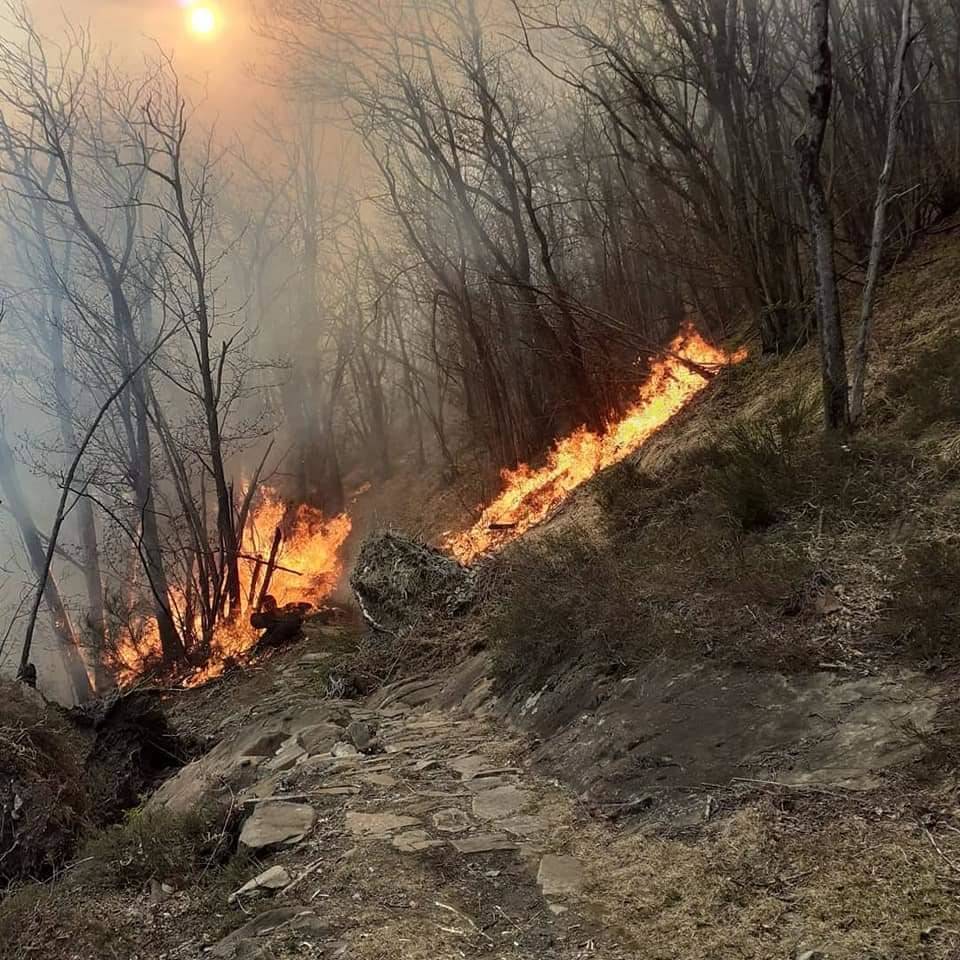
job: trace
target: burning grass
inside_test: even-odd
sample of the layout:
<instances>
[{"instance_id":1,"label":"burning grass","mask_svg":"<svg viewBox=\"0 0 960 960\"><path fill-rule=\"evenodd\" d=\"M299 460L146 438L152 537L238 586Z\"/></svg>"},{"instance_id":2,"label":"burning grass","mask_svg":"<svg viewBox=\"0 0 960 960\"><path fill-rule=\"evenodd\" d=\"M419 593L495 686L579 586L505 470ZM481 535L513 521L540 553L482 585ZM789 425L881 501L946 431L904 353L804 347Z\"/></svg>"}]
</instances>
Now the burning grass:
<instances>
[{"instance_id":1,"label":"burning grass","mask_svg":"<svg viewBox=\"0 0 960 960\"><path fill-rule=\"evenodd\" d=\"M467 531L448 538L446 545L460 561L466 563L517 538L542 521L573 491L603 469L621 461L636 450L708 385L711 373L726 365L738 362L746 356L744 351L729 355L708 343L696 332L689 330L680 334L669 346L663 358L655 362L635 401L621 418L600 434L581 428L557 442L549 452L543 467L524 465L502 471L503 490L483 511L477 522Z\"/></svg>"}]
</instances>

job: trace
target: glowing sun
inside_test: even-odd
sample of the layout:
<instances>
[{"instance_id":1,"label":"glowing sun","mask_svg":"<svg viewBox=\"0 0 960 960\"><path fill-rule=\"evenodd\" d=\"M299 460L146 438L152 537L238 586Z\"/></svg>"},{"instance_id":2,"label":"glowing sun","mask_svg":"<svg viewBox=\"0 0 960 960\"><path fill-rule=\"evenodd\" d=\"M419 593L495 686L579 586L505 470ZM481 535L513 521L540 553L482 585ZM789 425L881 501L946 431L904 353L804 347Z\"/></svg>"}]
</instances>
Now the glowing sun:
<instances>
[{"instance_id":1,"label":"glowing sun","mask_svg":"<svg viewBox=\"0 0 960 960\"><path fill-rule=\"evenodd\" d=\"M216 30L217 24L217 17L215 12L210 6L199 5L191 8L188 14L188 23L190 31L195 34L201 36L210 36Z\"/></svg>"}]
</instances>

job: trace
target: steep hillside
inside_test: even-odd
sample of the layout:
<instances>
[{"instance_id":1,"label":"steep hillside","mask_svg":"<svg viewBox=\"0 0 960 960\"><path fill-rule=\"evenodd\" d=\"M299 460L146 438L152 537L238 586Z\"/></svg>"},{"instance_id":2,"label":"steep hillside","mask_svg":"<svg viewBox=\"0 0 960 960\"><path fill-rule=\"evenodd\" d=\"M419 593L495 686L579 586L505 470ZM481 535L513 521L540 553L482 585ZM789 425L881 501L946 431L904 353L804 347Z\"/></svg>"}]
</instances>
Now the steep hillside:
<instances>
[{"instance_id":1,"label":"steep hillside","mask_svg":"<svg viewBox=\"0 0 960 960\"><path fill-rule=\"evenodd\" d=\"M824 440L818 417L819 377L815 343L778 362L757 355L721 374L715 383L629 461L601 474L548 522L501 557L507 580L489 628L504 681L535 685L571 658L594 657L598 665L624 673L654 654L673 653L794 670L822 666L838 670L860 670L892 660L937 667L955 658L960 555L957 488L960 454L960 241L956 225L926 242L886 280L880 300L865 422L852 437Z\"/></svg>"},{"instance_id":2,"label":"steep hillside","mask_svg":"<svg viewBox=\"0 0 960 960\"><path fill-rule=\"evenodd\" d=\"M478 565L472 609L421 610L414 577L397 577L404 593L389 631L362 637L354 626L307 623L305 639L197 690L156 692L175 728L206 749L116 825L90 831L51 883L19 884L0 903L0 957L52 960L343 957L358 960L635 960L956 958L960 949L960 823L957 629L960 597L960 235L952 228L929 240L888 277L881 300L867 420L855 435L827 442L819 426L816 346L777 362L754 357L726 371L636 456L595 477L540 526ZM433 539L464 515L476 472L452 488L415 475L358 495L356 515L396 523L389 501L405 492L403 524Z\"/></svg>"}]
</instances>

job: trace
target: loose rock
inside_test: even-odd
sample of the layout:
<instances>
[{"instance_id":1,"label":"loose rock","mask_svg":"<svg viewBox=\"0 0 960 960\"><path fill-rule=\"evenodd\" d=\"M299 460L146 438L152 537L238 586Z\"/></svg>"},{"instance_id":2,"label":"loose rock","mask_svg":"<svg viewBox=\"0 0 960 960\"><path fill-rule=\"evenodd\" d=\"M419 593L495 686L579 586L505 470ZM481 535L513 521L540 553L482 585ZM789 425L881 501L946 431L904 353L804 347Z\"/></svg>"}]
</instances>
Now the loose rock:
<instances>
[{"instance_id":1,"label":"loose rock","mask_svg":"<svg viewBox=\"0 0 960 960\"><path fill-rule=\"evenodd\" d=\"M391 835L408 827L418 826L420 822L416 818L387 813L380 813L368 814L355 811L348 811L346 815L346 827L355 837L363 839L389 839Z\"/></svg>"},{"instance_id":2,"label":"loose rock","mask_svg":"<svg viewBox=\"0 0 960 960\"><path fill-rule=\"evenodd\" d=\"M501 820L512 816L518 813L531 803L533 799L533 793L512 785L507 785L485 791L477 795L473 801L473 813L477 818L485 820Z\"/></svg>"},{"instance_id":3,"label":"loose rock","mask_svg":"<svg viewBox=\"0 0 960 960\"><path fill-rule=\"evenodd\" d=\"M282 866L278 865L270 868L249 881L228 897L228 902L233 903L245 896L282 889L291 883L291 879L287 871Z\"/></svg>"},{"instance_id":4,"label":"loose rock","mask_svg":"<svg viewBox=\"0 0 960 960\"><path fill-rule=\"evenodd\" d=\"M573 857L565 856L546 855L541 859L537 880L545 896L567 896L576 894L583 888L583 867L580 861Z\"/></svg>"},{"instance_id":5,"label":"loose rock","mask_svg":"<svg viewBox=\"0 0 960 960\"><path fill-rule=\"evenodd\" d=\"M452 846L459 852L466 855L470 855L501 851L514 851L519 849L519 845L502 834L489 834L485 835L478 835L452 841Z\"/></svg>"},{"instance_id":6,"label":"loose rock","mask_svg":"<svg viewBox=\"0 0 960 960\"><path fill-rule=\"evenodd\" d=\"M269 801L257 805L244 824L240 836L240 845L251 850L259 850L277 845L287 845L300 842L313 827L316 816L314 809L307 804L278 801Z\"/></svg>"},{"instance_id":7,"label":"loose rock","mask_svg":"<svg viewBox=\"0 0 960 960\"><path fill-rule=\"evenodd\" d=\"M410 853L420 852L434 847L443 845L445 841L431 839L423 829L407 831L392 838L392 845L401 852Z\"/></svg>"},{"instance_id":8,"label":"loose rock","mask_svg":"<svg viewBox=\"0 0 960 960\"><path fill-rule=\"evenodd\" d=\"M457 808L448 808L435 812L432 817L435 828L441 832L452 833L462 833L471 827L471 821L465 812Z\"/></svg>"}]
</instances>

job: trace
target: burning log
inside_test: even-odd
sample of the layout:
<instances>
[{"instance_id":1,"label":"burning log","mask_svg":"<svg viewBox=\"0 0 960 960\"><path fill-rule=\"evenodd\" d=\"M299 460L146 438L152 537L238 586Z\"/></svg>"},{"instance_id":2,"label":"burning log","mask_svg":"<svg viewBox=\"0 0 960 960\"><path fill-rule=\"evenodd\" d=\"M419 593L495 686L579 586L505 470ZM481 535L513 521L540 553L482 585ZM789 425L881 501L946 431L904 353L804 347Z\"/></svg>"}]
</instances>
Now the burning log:
<instances>
[{"instance_id":1,"label":"burning log","mask_svg":"<svg viewBox=\"0 0 960 960\"><path fill-rule=\"evenodd\" d=\"M247 605L252 608L254 604L254 599L257 595L257 589L262 571L263 567L263 558L258 555L255 561L248 593Z\"/></svg>"},{"instance_id":2,"label":"burning log","mask_svg":"<svg viewBox=\"0 0 960 960\"><path fill-rule=\"evenodd\" d=\"M277 556L283 537L282 530L277 526L275 533L261 589L257 603L254 609L254 613L259 613L263 606L265 598L268 594L270 584L276 565Z\"/></svg>"},{"instance_id":3,"label":"burning log","mask_svg":"<svg viewBox=\"0 0 960 960\"><path fill-rule=\"evenodd\" d=\"M282 607L278 607L274 598L268 594L261 601L263 608L251 614L250 619L251 626L264 632L257 642L256 647L281 645L293 639L299 634L305 618L313 608L311 604L305 602L288 604Z\"/></svg>"}]
</instances>

